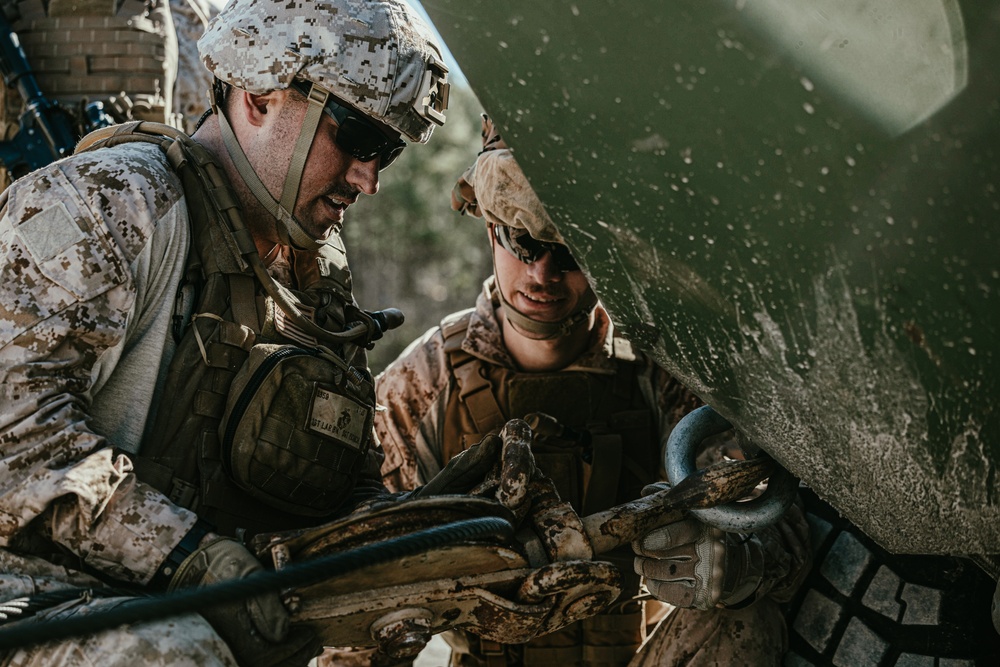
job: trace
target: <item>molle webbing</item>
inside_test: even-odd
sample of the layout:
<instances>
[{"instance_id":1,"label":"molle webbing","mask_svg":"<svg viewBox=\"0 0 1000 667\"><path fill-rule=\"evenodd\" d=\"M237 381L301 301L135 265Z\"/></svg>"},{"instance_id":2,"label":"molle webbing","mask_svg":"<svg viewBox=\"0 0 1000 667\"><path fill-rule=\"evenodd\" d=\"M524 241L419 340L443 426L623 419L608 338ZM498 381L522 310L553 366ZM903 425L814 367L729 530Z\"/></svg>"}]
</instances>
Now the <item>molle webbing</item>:
<instances>
[{"instance_id":1,"label":"molle webbing","mask_svg":"<svg viewBox=\"0 0 1000 667\"><path fill-rule=\"evenodd\" d=\"M471 310L444 319L441 325L445 353L455 379L456 390L449 401L445 418L445 440L442 451L443 463L487 434L501 429L509 417L521 417L530 412L545 412L572 429L589 434L592 460L590 469L596 473L585 480L582 459L584 445L550 446L536 449L536 458L566 498L585 513L603 510L618 502L635 499L644 484L655 481L658 468L659 448L653 429L651 415L638 388L635 358L629 347L616 347L616 372L605 374L570 371L554 373L521 373L486 362L462 349L472 315Z\"/></svg>"},{"instance_id":2,"label":"molle webbing","mask_svg":"<svg viewBox=\"0 0 1000 667\"><path fill-rule=\"evenodd\" d=\"M177 45L169 8L165 1L152 2L149 10L138 0L116 3L112 0L51 0L46 8L41 0L29 0L16 4L21 17L14 26L40 88L46 96L62 103L72 112L77 111L80 100L104 101L108 111L115 111L116 106L126 105L129 118L173 124L170 109L172 91L177 74ZM14 120L21 101L14 93L6 106L7 121ZM114 96L118 104L108 102ZM120 96L125 92L128 102Z\"/></svg>"},{"instance_id":3,"label":"molle webbing","mask_svg":"<svg viewBox=\"0 0 1000 667\"><path fill-rule=\"evenodd\" d=\"M462 316L442 322L441 326L444 339L444 348L457 383L460 399L467 406L479 434L486 434L496 429L498 424L503 425L508 418L499 406L491 384L483 372L484 368L481 362L475 357L462 351L461 347L472 314L471 310L465 312Z\"/></svg>"}]
</instances>

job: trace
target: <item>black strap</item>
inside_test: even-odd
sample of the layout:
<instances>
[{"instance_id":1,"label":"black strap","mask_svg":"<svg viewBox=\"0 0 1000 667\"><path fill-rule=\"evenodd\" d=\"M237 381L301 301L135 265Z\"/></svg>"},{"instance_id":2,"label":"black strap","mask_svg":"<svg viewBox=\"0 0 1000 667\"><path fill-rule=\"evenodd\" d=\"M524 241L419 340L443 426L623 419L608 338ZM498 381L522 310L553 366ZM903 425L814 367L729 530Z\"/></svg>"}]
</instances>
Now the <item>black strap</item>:
<instances>
[{"instance_id":1,"label":"black strap","mask_svg":"<svg viewBox=\"0 0 1000 667\"><path fill-rule=\"evenodd\" d=\"M0 625L4 625L32 617L41 612L73 600L88 601L95 598L104 597L114 597L128 595L134 596L135 593L115 589L89 588L70 588L56 590L18 598L0 603Z\"/></svg>"},{"instance_id":2,"label":"black strap","mask_svg":"<svg viewBox=\"0 0 1000 667\"><path fill-rule=\"evenodd\" d=\"M214 530L211 525L199 518L195 524L174 548L160 566L150 581L149 588L156 590L166 590L174 574L180 566L191 554L197 550L200 543L205 536Z\"/></svg>"}]
</instances>

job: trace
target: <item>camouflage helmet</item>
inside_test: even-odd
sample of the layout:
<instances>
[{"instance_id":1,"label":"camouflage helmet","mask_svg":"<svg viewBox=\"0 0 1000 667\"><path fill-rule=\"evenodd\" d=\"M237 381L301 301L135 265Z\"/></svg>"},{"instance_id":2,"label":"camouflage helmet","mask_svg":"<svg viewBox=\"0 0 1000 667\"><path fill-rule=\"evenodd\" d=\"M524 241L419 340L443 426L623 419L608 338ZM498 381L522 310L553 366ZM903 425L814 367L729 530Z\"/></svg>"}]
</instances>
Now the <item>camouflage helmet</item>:
<instances>
[{"instance_id":1,"label":"camouflage helmet","mask_svg":"<svg viewBox=\"0 0 1000 667\"><path fill-rule=\"evenodd\" d=\"M499 149L482 153L465 177L475 192L478 209L488 222L526 230L536 240L566 245L565 241L558 230L509 149Z\"/></svg>"},{"instance_id":2,"label":"camouflage helmet","mask_svg":"<svg viewBox=\"0 0 1000 667\"><path fill-rule=\"evenodd\" d=\"M306 79L361 111L395 129L412 142L427 142L435 125L443 125L449 87L441 53L426 23L402 0L299 0L290 4L284 0L231 0L210 24L198 44L202 60L216 78L255 95L288 88L295 78Z\"/></svg>"},{"instance_id":3,"label":"camouflage helmet","mask_svg":"<svg viewBox=\"0 0 1000 667\"><path fill-rule=\"evenodd\" d=\"M454 210L485 218L487 222L527 230L534 239L566 245L565 241L552 221L500 133L493 120L486 114L482 114L482 132L483 148L476 160L461 176L452 190L451 205Z\"/></svg>"}]
</instances>

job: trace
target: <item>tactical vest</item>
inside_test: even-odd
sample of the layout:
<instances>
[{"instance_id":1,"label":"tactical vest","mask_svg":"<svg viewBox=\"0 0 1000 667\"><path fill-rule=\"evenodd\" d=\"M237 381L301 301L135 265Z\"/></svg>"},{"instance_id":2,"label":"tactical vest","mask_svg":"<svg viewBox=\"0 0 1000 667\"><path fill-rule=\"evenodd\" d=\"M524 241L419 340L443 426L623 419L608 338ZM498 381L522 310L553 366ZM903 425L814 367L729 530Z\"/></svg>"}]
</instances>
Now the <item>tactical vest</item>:
<instances>
[{"instance_id":1,"label":"tactical vest","mask_svg":"<svg viewBox=\"0 0 1000 667\"><path fill-rule=\"evenodd\" d=\"M616 372L604 374L589 372L524 373L486 363L462 349L473 311L463 311L441 322L445 353L457 387L448 400L444 421L444 462L492 432L498 432L508 420L539 412L552 416L577 437L553 439L532 445L537 466L552 479L562 498L570 501L582 517L639 497L643 486L656 480L659 467L659 445L651 412L636 382L639 363L628 341L615 337L613 345ZM472 652L490 665L522 664L528 667L538 665L625 666L641 642L642 613L639 605L629 599L637 593L639 581L633 573L630 548L606 558L616 563L626 580L625 592L613 612L595 616L520 646L508 646L472 639Z\"/></svg>"},{"instance_id":2,"label":"tactical vest","mask_svg":"<svg viewBox=\"0 0 1000 667\"><path fill-rule=\"evenodd\" d=\"M79 151L130 141L158 143L182 180L193 235L184 281L178 291L174 335L178 343L151 428L147 427L140 456L131 455L138 476L181 505L197 512L223 534L248 536L265 531L284 530L322 523L333 517L353 490L371 447L374 392L363 349L350 346L323 347L310 333L317 326L341 332L347 316L364 317L352 304L350 273L343 247L325 246L315 253L296 253L293 269L302 291L276 293L247 261L258 257L253 238L242 223L237 198L208 152L181 132L151 123L131 123L95 132L81 140ZM314 325L304 330L289 320L290 305L278 301L294 300L296 307L311 313ZM196 303L191 321L183 321L180 313L191 312L190 303Z\"/></svg>"},{"instance_id":3,"label":"tactical vest","mask_svg":"<svg viewBox=\"0 0 1000 667\"><path fill-rule=\"evenodd\" d=\"M181 127L171 110L174 84L177 76L178 48L168 0L5 0L4 5L14 5L20 17L13 25L41 90L48 98L60 102L72 113L79 113L81 101L101 101L116 120L147 120ZM0 105L6 122L16 122L23 102L15 90L0 89L5 102Z\"/></svg>"},{"instance_id":4,"label":"tactical vest","mask_svg":"<svg viewBox=\"0 0 1000 667\"><path fill-rule=\"evenodd\" d=\"M971 561L960 557L928 555L892 555L881 548L807 488L800 491L807 511L815 562L810 574L786 610L790 648L787 664L808 666L861 665L888 667L907 665L1000 665L1000 637L991 624L991 604L996 583Z\"/></svg>"}]
</instances>

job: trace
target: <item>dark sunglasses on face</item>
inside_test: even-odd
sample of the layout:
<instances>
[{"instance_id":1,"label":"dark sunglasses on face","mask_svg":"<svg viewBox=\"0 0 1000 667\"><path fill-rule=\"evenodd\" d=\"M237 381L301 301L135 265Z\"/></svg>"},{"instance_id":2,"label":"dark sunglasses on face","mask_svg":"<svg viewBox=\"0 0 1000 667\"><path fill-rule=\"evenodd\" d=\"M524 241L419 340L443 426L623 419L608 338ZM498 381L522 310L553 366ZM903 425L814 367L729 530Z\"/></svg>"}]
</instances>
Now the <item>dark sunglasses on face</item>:
<instances>
[{"instance_id":1,"label":"dark sunglasses on face","mask_svg":"<svg viewBox=\"0 0 1000 667\"><path fill-rule=\"evenodd\" d=\"M336 122L338 127L335 139L336 144L349 155L363 162L379 159L379 170L385 170L401 153L407 145L400 137L390 138L364 114L356 110L338 103L333 96L329 96L324 107L324 112ZM311 85L296 80L292 85L308 98Z\"/></svg>"},{"instance_id":2,"label":"dark sunglasses on face","mask_svg":"<svg viewBox=\"0 0 1000 667\"><path fill-rule=\"evenodd\" d=\"M514 228L506 225L497 224L492 226L494 235L499 245L525 264L529 264L541 258L546 252L550 252L554 263L561 272L566 272L580 270L578 265L565 245L537 240L530 236L527 230Z\"/></svg>"}]
</instances>

